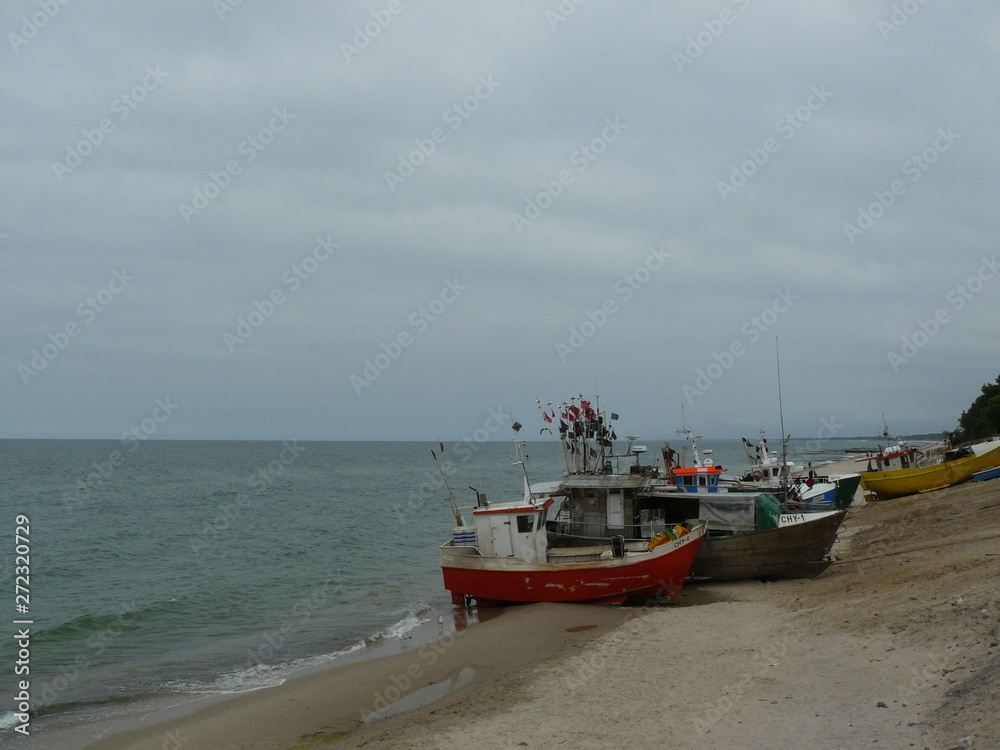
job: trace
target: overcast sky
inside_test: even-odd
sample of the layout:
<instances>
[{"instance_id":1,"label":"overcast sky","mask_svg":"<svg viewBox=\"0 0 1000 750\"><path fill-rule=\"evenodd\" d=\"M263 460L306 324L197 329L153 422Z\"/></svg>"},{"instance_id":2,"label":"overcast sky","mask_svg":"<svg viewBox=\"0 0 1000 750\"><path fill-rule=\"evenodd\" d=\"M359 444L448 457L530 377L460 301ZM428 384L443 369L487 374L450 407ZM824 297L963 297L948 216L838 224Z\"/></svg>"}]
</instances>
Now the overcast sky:
<instances>
[{"instance_id":1,"label":"overcast sky","mask_svg":"<svg viewBox=\"0 0 1000 750\"><path fill-rule=\"evenodd\" d=\"M581 392L622 415L619 430L666 438L685 420L706 438L778 433L777 338L786 430L799 438L876 434L884 416L895 434L954 429L958 415L999 372L1000 6L995 3L714 0L710 2L277 2L225 0L158 3L15 0L0 11L0 197L0 368L0 437L119 438L133 427L153 438L326 439L458 439L478 433L506 440L511 418L538 434L537 398L559 402Z\"/></svg>"}]
</instances>

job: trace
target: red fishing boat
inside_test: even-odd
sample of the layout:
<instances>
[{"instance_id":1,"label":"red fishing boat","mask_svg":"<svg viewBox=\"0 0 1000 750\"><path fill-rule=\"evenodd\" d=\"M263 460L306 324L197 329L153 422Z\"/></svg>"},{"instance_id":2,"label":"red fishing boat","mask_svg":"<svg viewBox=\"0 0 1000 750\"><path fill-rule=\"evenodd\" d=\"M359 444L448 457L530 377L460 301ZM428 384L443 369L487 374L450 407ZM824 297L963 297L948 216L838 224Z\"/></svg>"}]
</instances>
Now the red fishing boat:
<instances>
[{"instance_id":1,"label":"red fishing boat","mask_svg":"<svg viewBox=\"0 0 1000 750\"><path fill-rule=\"evenodd\" d=\"M555 547L548 542L546 523L550 511L554 517L560 495L533 492L524 471L524 496L520 502L491 503L479 492L471 526L466 524L449 486L456 523L452 539L440 547L443 582L456 605L463 606L475 601L480 606L499 603L559 602L620 604L630 597L653 596L672 598L679 593L699 550L706 527L704 523L636 543L617 536L587 546ZM524 468L523 444L514 436L515 464ZM515 432L522 426L515 423Z\"/></svg>"}]
</instances>

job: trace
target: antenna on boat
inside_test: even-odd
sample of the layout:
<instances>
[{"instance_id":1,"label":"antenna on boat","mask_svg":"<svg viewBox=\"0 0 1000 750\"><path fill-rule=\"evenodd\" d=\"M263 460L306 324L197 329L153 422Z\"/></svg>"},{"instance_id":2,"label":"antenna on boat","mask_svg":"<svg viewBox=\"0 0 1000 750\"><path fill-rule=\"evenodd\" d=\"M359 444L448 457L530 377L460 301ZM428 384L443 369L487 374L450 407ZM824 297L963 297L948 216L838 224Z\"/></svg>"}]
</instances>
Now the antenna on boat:
<instances>
[{"instance_id":1,"label":"antenna on boat","mask_svg":"<svg viewBox=\"0 0 1000 750\"><path fill-rule=\"evenodd\" d=\"M579 400L579 406L576 407L578 411L575 415L578 421L583 420L584 424L580 438L580 454L582 461L582 472L587 474L590 470L590 447L588 431L586 426L587 422L587 417L584 405L586 401L583 396L582 391L576 396L571 398L571 402Z\"/></svg>"},{"instance_id":2,"label":"antenna on boat","mask_svg":"<svg viewBox=\"0 0 1000 750\"><path fill-rule=\"evenodd\" d=\"M775 335L776 359L777 380L778 386L779 410L779 416L782 439L782 460L779 474L783 484L791 485L790 476L787 461L787 444L790 436L786 435L783 418L783 410L781 389L780 368L780 360L778 344L778 337Z\"/></svg>"},{"instance_id":3,"label":"antenna on boat","mask_svg":"<svg viewBox=\"0 0 1000 750\"><path fill-rule=\"evenodd\" d=\"M515 434L512 440L514 448L514 454L511 458L512 464L521 466L524 478L524 498L526 502L531 499L530 483L526 469L527 456L523 452L524 443L519 440L519 432L523 425L515 420L512 425Z\"/></svg>"},{"instance_id":4,"label":"antenna on boat","mask_svg":"<svg viewBox=\"0 0 1000 750\"><path fill-rule=\"evenodd\" d=\"M544 407L540 399L536 399L536 405L541 410L543 419L548 424L552 424L556 418L555 410L551 408L554 402L548 401ZM569 462L564 437L561 432L557 442L559 442L566 476L570 473ZM557 441L555 433L551 427L543 427L539 433L548 432L553 442ZM562 413L563 409L561 409L560 418L560 422L562 422ZM546 407L550 408L551 414L546 411Z\"/></svg>"},{"instance_id":5,"label":"antenna on boat","mask_svg":"<svg viewBox=\"0 0 1000 750\"><path fill-rule=\"evenodd\" d=\"M466 525L463 517L459 508L452 489L446 475L439 462L437 455L432 448L431 452L435 463L441 475L443 481L449 493L450 502L456 522L456 526L463 527ZM444 453L444 448L443 443L439 442L439 447L442 454Z\"/></svg>"},{"instance_id":6,"label":"antenna on boat","mask_svg":"<svg viewBox=\"0 0 1000 750\"><path fill-rule=\"evenodd\" d=\"M684 405L681 403L682 421L682 428L676 430L677 434L683 436L685 443L682 447L681 465L686 465L687 458L686 454L689 446L692 451L692 461L694 466L701 466L701 460L696 441L704 437L700 435L693 435L692 431L687 427L684 412Z\"/></svg>"}]
</instances>

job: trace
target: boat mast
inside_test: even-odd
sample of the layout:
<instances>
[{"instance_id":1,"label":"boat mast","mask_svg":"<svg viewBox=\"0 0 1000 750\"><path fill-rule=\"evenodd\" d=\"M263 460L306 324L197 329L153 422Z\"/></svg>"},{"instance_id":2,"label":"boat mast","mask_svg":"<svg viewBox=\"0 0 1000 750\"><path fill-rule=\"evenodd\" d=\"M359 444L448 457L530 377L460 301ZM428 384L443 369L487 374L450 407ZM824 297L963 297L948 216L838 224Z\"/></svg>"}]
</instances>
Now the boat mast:
<instances>
[{"instance_id":1,"label":"boat mast","mask_svg":"<svg viewBox=\"0 0 1000 750\"><path fill-rule=\"evenodd\" d=\"M778 392L779 406L779 416L782 439L782 461L779 475L783 488L786 484L790 486L790 474L787 463L787 445L789 437L785 433L785 429L783 419L783 413L780 372L780 361L777 336L775 337L776 353L776 361Z\"/></svg>"},{"instance_id":2,"label":"boat mast","mask_svg":"<svg viewBox=\"0 0 1000 750\"><path fill-rule=\"evenodd\" d=\"M452 489L446 475L441 466L438 460L437 454L432 449L431 452L435 463L441 475L443 481L449 493L450 502L457 526L462 527L466 525L463 517L459 508ZM439 447L443 455L444 449L443 443L439 442Z\"/></svg>"},{"instance_id":3,"label":"boat mast","mask_svg":"<svg viewBox=\"0 0 1000 750\"><path fill-rule=\"evenodd\" d=\"M564 435L560 434L559 442L566 476L570 474L569 462L565 445ZM553 423L556 417L554 409L552 415L548 414L540 399L536 399L536 403L538 407L542 412L543 420L547 423ZM553 430L551 427L543 427L539 433L548 432L553 442L557 439ZM553 405L553 401L548 401L546 405L550 410ZM562 413L559 416L561 422Z\"/></svg>"},{"instance_id":4,"label":"boat mast","mask_svg":"<svg viewBox=\"0 0 1000 750\"><path fill-rule=\"evenodd\" d=\"M584 407L584 403L588 403L584 398L582 392L572 400L579 400L577 421L582 422L581 446L583 466L583 473L590 473L591 469L591 450L589 428L590 421L587 413L588 409Z\"/></svg>"},{"instance_id":5,"label":"boat mast","mask_svg":"<svg viewBox=\"0 0 1000 750\"><path fill-rule=\"evenodd\" d=\"M529 502L531 498L530 482L527 474L526 467L527 456L524 455L523 450L524 443L519 440L519 432L522 426L519 422L515 421L512 425L515 434L512 440L514 448L514 453L511 458L512 464L521 466L523 474L524 486L524 498L525 502Z\"/></svg>"},{"instance_id":6,"label":"boat mast","mask_svg":"<svg viewBox=\"0 0 1000 750\"><path fill-rule=\"evenodd\" d=\"M681 466L687 465L686 456L688 444L692 452L692 465L699 468L702 464L696 441L704 437L700 435L695 436L687 426L684 414L684 404L681 405L682 419L682 428L676 430L677 434L684 436L685 444L682 448Z\"/></svg>"}]
</instances>

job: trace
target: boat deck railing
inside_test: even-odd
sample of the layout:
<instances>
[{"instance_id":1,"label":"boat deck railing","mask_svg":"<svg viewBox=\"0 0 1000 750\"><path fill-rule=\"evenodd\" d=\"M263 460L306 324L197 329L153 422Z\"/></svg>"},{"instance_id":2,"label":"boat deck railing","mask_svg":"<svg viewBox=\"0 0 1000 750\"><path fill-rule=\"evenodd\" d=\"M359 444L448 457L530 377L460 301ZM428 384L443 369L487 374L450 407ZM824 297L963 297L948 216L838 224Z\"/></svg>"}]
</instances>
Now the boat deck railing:
<instances>
[{"instance_id":1,"label":"boat deck railing","mask_svg":"<svg viewBox=\"0 0 1000 750\"><path fill-rule=\"evenodd\" d=\"M549 522L547 526L548 531L558 534L590 539L606 539L612 536L622 536L628 539L647 539L675 525L661 523L629 524L621 526L606 526L585 522L574 522L558 520Z\"/></svg>"},{"instance_id":2,"label":"boat deck railing","mask_svg":"<svg viewBox=\"0 0 1000 750\"><path fill-rule=\"evenodd\" d=\"M951 447L951 451L959 448L968 447L985 442L1000 441L1000 434L992 434L994 435L980 437L972 440L965 441L957 445Z\"/></svg>"}]
</instances>

